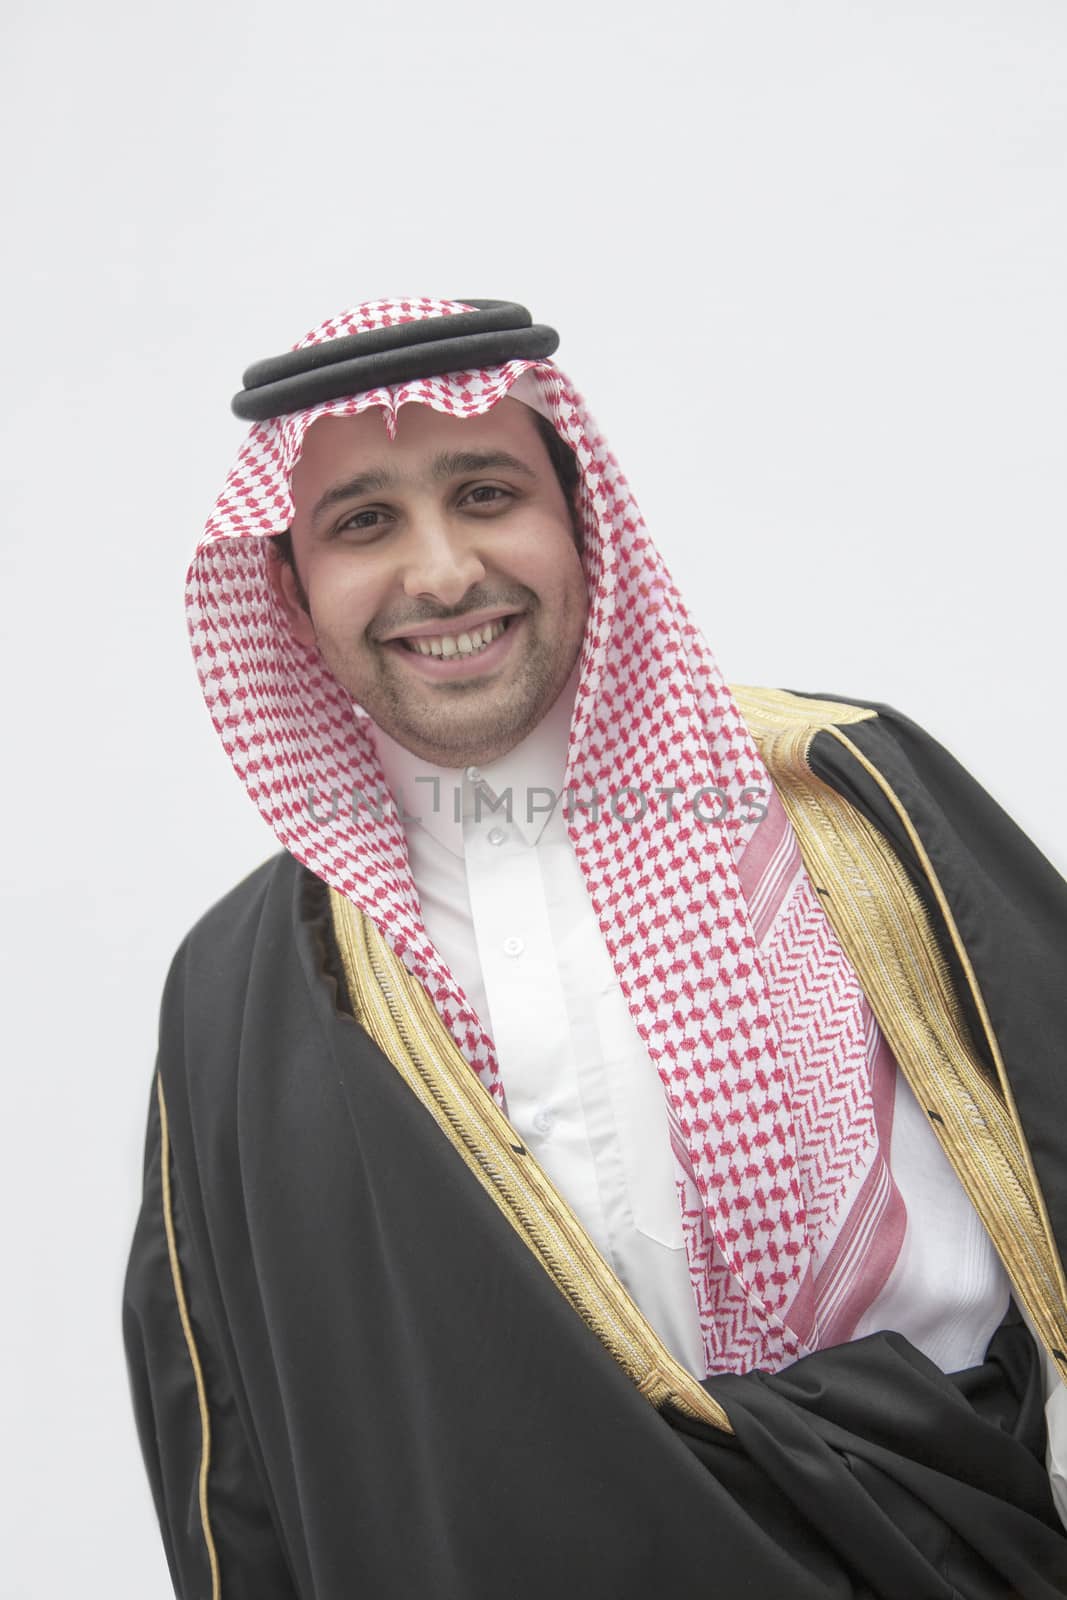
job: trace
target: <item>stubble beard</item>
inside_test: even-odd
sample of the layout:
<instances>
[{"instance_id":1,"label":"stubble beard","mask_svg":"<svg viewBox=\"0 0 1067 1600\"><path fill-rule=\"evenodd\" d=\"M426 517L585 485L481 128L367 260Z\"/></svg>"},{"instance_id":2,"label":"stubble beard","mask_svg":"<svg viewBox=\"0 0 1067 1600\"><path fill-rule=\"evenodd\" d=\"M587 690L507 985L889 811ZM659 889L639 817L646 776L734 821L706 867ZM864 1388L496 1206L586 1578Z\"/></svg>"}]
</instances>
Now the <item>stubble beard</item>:
<instances>
[{"instance_id":1,"label":"stubble beard","mask_svg":"<svg viewBox=\"0 0 1067 1600\"><path fill-rule=\"evenodd\" d=\"M452 683L422 684L405 676L403 665L379 645L370 643L374 672L362 671L332 640L316 631L319 650L329 670L364 711L387 734L419 758L445 768L458 768L471 764L485 765L507 753L522 741L552 708L575 663L562 661L559 652L537 633L539 604L535 601L523 614L528 636L522 647L524 655L510 684L500 683L510 661L493 680L459 679Z\"/></svg>"}]
</instances>

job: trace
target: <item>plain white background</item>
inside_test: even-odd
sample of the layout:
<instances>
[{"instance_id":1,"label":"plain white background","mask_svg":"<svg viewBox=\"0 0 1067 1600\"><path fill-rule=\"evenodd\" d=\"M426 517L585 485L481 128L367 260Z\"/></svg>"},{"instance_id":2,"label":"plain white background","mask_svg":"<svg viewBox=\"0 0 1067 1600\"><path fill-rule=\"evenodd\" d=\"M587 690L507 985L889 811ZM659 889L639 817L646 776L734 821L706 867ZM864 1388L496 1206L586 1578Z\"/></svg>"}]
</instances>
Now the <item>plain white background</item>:
<instances>
[{"instance_id":1,"label":"plain white background","mask_svg":"<svg viewBox=\"0 0 1067 1600\"><path fill-rule=\"evenodd\" d=\"M181 607L184 567L243 432L227 411L242 368L348 303L393 292L516 298L563 333L558 360L588 396L682 590L732 679L875 697L901 706L947 742L1062 867L1067 863L1063 666L1067 313L1067 10L1055 0L848 4L838 1L583 6L283 4L83 7L10 4L0 46L4 167L3 422L5 1039L0 1208L4 1219L2 1599L72 1594L142 1599L171 1593L132 1422L120 1336L120 1289L138 1198L159 992L171 953L193 919L275 847L217 746L191 671Z\"/></svg>"}]
</instances>

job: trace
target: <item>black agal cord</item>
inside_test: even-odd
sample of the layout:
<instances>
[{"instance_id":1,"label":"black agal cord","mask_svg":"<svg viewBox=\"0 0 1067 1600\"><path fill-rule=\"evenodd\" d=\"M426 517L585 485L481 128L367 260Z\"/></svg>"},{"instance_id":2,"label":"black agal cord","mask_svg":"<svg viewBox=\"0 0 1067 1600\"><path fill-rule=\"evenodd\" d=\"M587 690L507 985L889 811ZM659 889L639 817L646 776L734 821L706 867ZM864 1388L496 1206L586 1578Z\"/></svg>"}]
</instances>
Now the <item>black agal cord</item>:
<instances>
[{"instance_id":1,"label":"black agal cord","mask_svg":"<svg viewBox=\"0 0 1067 1600\"><path fill-rule=\"evenodd\" d=\"M512 359L542 359L558 348L559 336L553 328L533 324L529 311L515 303L491 300L466 300L472 311L403 322L319 343L254 363L243 374L243 388L231 401L233 413L244 420L262 421L377 387L449 373L498 365Z\"/></svg>"}]
</instances>

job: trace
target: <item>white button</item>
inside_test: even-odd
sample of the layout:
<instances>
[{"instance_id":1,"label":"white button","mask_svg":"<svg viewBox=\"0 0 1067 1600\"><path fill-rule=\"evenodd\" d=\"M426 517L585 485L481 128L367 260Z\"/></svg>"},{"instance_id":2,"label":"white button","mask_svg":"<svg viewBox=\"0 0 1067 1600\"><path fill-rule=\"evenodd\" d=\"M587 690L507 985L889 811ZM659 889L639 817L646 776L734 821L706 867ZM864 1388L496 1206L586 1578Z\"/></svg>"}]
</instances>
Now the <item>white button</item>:
<instances>
[{"instance_id":1,"label":"white button","mask_svg":"<svg viewBox=\"0 0 1067 1600\"><path fill-rule=\"evenodd\" d=\"M471 765L466 770L466 777L472 783L476 783L480 781L481 777L481 772L478 767Z\"/></svg>"},{"instance_id":2,"label":"white button","mask_svg":"<svg viewBox=\"0 0 1067 1600\"><path fill-rule=\"evenodd\" d=\"M548 1109L542 1109L537 1111L532 1120L532 1126L537 1133L547 1137L551 1132L555 1122L555 1113Z\"/></svg>"},{"instance_id":3,"label":"white button","mask_svg":"<svg viewBox=\"0 0 1067 1600\"><path fill-rule=\"evenodd\" d=\"M499 827L494 827L489 830L487 836L488 842L494 846L498 846L502 844L506 837L506 831Z\"/></svg>"},{"instance_id":4,"label":"white button","mask_svg":"<svg viewBox=\"0 0 1067 1600\"><path fill-rule=\"evenodd\" d=\"M518 937L513 936L504 940L502 947L507 956L516 957L522 954L525 948L524 941Z\"/></svg>"}]
</instances>

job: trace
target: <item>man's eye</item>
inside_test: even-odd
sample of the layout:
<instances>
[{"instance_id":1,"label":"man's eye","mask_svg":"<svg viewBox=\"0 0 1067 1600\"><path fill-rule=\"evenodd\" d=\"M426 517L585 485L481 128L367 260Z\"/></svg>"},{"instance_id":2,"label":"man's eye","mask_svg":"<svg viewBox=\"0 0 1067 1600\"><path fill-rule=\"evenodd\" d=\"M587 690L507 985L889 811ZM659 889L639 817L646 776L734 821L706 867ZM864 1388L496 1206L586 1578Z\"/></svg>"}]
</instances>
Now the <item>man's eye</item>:
<instances>
[{"instance_id":1,"label":"man's eye","mask_svg":"<svg viewBox=\"0 0 1067 1600\"><path fill-rule=\"evenodd\" d=\"M493 485L480 485L469 491L464 498L469 502L482 505L489 505L512 498L510 491Z\"/></svg>"},{"instance_id":2,"label":"man's eye","mask_svg":"<svg viewBox=\"0 0 1067 1600\"><path fill-rule=\"evenodd\" d=\"M381 518L381 514L378 510L368 509L356 512L345 518L338 526L336 531L339 533L347 531L374 531L379 525Z\"/></svg>"}]
</instances>

